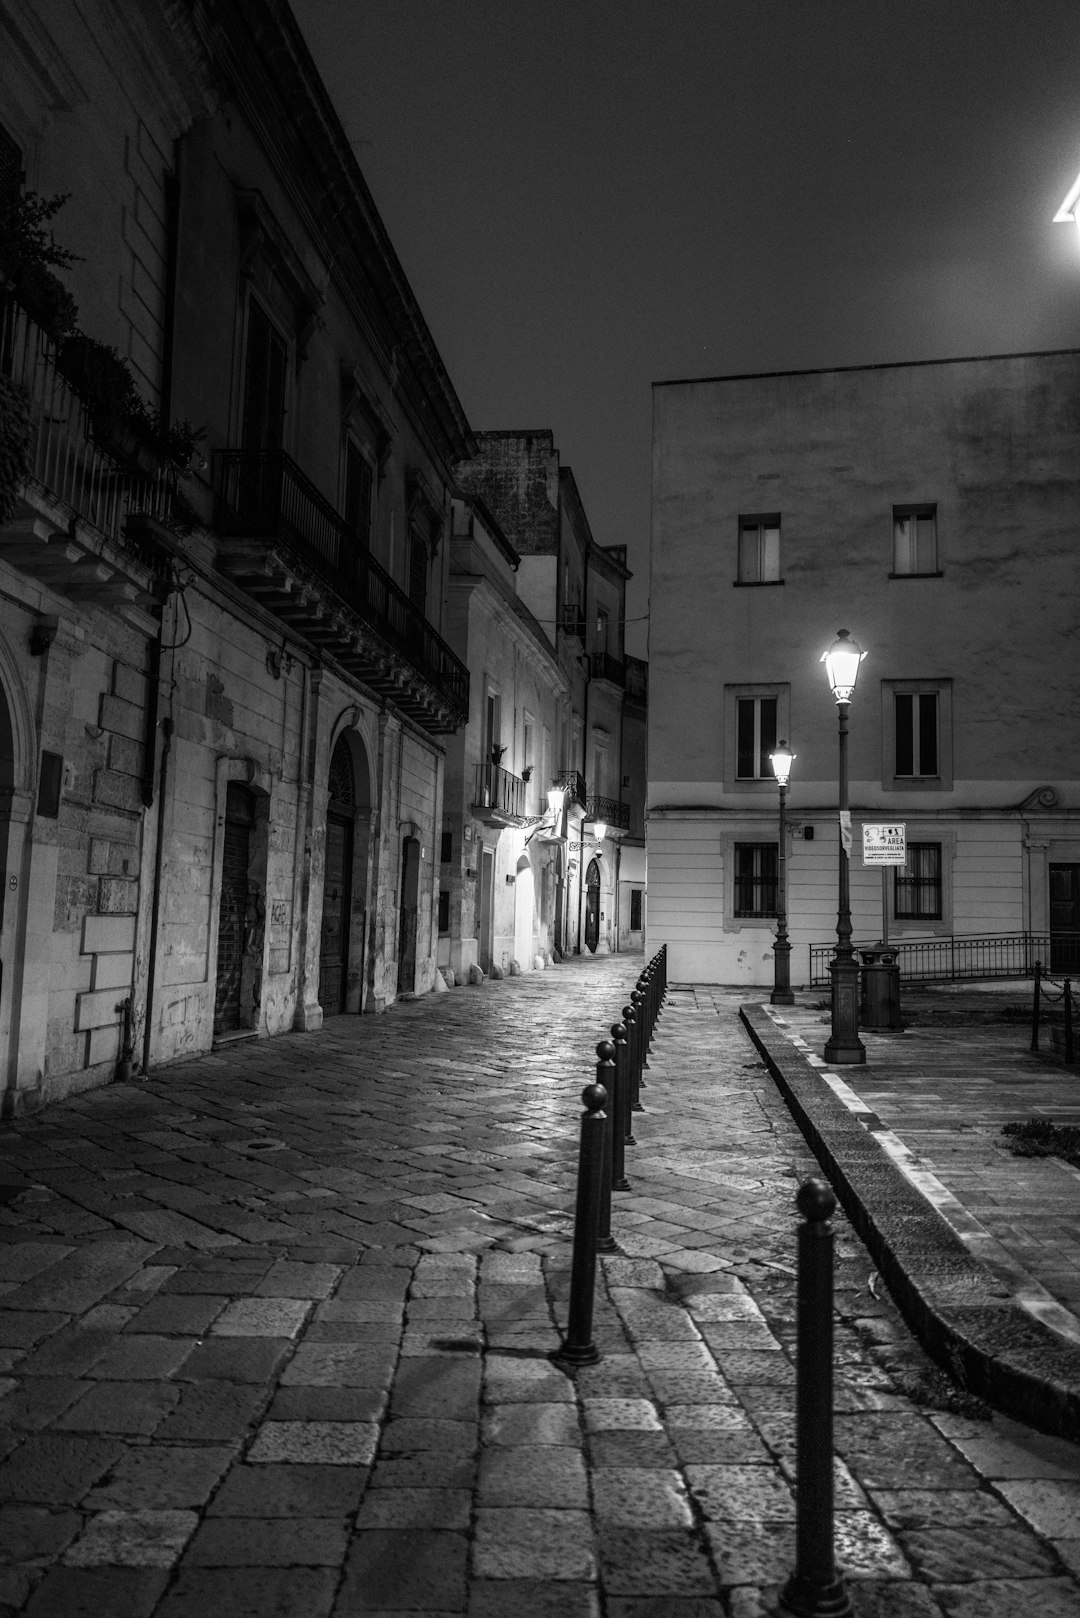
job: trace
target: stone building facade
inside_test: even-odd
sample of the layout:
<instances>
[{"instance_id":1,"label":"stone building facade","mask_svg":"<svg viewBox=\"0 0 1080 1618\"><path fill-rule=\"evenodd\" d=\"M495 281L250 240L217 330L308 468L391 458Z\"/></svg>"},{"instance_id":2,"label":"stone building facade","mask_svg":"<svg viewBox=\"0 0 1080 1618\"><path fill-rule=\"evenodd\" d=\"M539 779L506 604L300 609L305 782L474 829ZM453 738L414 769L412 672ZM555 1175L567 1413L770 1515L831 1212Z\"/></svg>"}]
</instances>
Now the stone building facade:
<instances>
[{"instance_id":1,"label":"stone building facade","mask_svg":"<svg viewBox=\"0 0 1080 1618\"><path fill-rule=\"evenodd\" d=\"M843 626L867 653L850 708L851 898L855 940L873 943L888 926L890 940L1011 939L1060 969L1075 968L1080 930L1080 821L1077 515L1080 492L1080 351L657 384L654 391L652 592L650 634L649 949L667 942L672 979L766 984L772 980L778 865L778 796L767 754L782 739L796 752L788 798L787 897L792 982L810 980L810 947L836 939L838 846L836 709L819 660ZM875 823L904 825L908 862L883 873L862 861L862 826Z\"/></svg>"},{"instance_id":2,"label":"stone building facade","mask_svg":"<svg viewBox=\"0 0 1080 1618\"><path fill-rule=\"evenodd\" d=\"M516 554L516 595L547 639L561 678L559 708L554 733L553 771L565 788L555 880L555 914L551 949L558 954L641 946L642 934L630 930L630 909L640 919L645 880L642 826L635 826L635 864L629 865L630 883L619 881L623 844L631 832L631 804L635 790L643 801L644 746L626 745L625 736L644 726L645 685L638 666L634 696L627 696L630 665L625 655L624 631L627 572L625 547L599 545L595 540L571 469L562 465L550 430L510 430L478 433L478 454L457 471L462 490L483 503Z\"/></svg>"},{"instance_id":3,"label":"stone building facade","mask_svg":"<svg viewBox=\"0 0 1080 1618\"><path fill-rule=\"evenodd\" d=\"M7 67L0 130L0 205L67 193L47 227L79 259L51 270L78 303L76 332L7 251L0 339L5 484L0 489L0 757L6 871L0 950L0 1063L5 1113L240 1038L315 1027L330 1013L378 1009L436 986L445 746L469 715L469 673L446 639L454 468L477 444L289 9L281 0L209 8L188 0L117 9L106 0L4 0L0 12ZM145 410L102 396L120 360ZM204 430L182 471L177 447L185 420Z\"/></svg>"}]
</instances>

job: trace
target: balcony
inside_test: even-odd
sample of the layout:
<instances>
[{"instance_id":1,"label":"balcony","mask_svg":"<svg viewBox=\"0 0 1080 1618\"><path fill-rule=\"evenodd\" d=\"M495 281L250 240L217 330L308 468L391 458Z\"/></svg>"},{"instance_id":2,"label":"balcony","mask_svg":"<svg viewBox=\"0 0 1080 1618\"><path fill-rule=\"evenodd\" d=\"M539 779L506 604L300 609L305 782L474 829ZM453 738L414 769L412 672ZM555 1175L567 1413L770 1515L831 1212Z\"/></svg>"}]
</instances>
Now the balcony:
<instances>
[{"instance_id":1,"label":"balcony","mask_svg":"<svg viewBox=\"0 0 1080 1618\"><path fill-rule=\"evenodd\" d=\"M56 368L54 343L37 324L10 296L0 302L0 371L23 391L29 404L30 450L28 476L21 482L22 501L13 518L0 529L0 554L15 567L74 601L104 607L151 609L161 600L170 569L169 558L136 532L140 524L168 524L176 495L176 473L169 467L147 472L125 462L96 443L88 409Z\"/></svg>"},{"instance_id":2,"label":"balcony","mask_svg":"<svg viewBox=\"0 0 1080 1618\"><path fill-rule=\"evenodd\" d=\"M344 520L287 455L229 450L216 454L214 468L221 571L291 627L383 697L391 700L431 734L453 732L468 722L469 672L406 594L362 546Z\"/></svg>"},{"instance_id":3,"label":"balcony","mask_svg":"<svg viewBox=\"0 0 1080 1618\"><path fill-rule=\"evenodd\" d=\"M477 763L472 813L487 825L500 827L521 825L525 818L526 784L522 779L492 762Z\"/></svg>"},{"instance_id":4,"label":"balcony","mask_svg":"<svg viewBox=\"0 0 1080 1618\"><path fill-rule=\"evenodd\" d=\"M623 660L602 652L591 654L589 658L590 677L594 680L604 680L622 690L625 683L626 667Z\"/></svg>"},{"instance_id":5,"label":"balcony","mask_svg":"<svg viewBox=\"0 0 1080 1618\"><path fill-rule=\"evenodd\" d=\"M589 822L603 822L608 828L609 832L629 832L630 818L630 808L629 804L598 795L592 795L587 800L584 819Z\"/></svg>"}]
</instances>

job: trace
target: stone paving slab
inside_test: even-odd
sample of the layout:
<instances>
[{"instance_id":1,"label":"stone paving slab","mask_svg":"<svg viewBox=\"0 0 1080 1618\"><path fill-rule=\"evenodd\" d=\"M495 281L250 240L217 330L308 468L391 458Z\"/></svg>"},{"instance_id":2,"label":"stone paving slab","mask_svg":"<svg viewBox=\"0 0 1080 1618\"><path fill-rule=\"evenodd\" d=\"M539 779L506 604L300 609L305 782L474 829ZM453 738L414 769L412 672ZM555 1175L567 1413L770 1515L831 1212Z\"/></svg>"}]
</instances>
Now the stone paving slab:
<instances>
[{"instance_id":1,"label":"stone paving slab","mask_svg":"<svg viewBox=\"0 0 1080 1618\"><path fill-rule=\"evenodd\" d=\"M399 1006L382 1018L332 1018L319 1034L250 1043L125 1086L80 1096L0 1133L0 1176L28 1187L0 1212L0 1528L11 1565L0 1570L0 1617L295 1618L764 1618L794 1565L794 1188L817 1165L738 1017L737 993L672 991L658 1027L614 1223L618 1250L600 1262L593 1323L602 1360L570 1376L550 1360L566 1320L580 1088L593 1077L593 1049L627 999L641 960L611 956ZM1080 1617L1077 1450L953 1395L912 1338L856 1231L836 1216L837 1545L858 1618L971 1618L1019 1612Z\"/></svg>"}]
</instances>

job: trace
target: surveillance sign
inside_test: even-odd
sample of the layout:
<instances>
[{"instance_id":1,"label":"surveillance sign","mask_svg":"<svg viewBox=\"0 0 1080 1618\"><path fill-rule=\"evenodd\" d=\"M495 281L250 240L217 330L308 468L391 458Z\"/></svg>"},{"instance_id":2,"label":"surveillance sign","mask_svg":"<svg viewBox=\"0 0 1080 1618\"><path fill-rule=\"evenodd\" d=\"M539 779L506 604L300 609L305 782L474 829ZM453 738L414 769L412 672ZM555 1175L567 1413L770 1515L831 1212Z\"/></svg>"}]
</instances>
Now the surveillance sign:
<instances>
[{"instance_id":1,"label":"surveillance sign","mask_svg":"<svg viewBox=\"0 0 1080 1618\"><path fill-rule=\"evenodd\" d=\"M864 824L862 829L863 839L863 866L903 866L906 862L906 825L893 823L887 824Z\"/></svg>"}]
</instances>

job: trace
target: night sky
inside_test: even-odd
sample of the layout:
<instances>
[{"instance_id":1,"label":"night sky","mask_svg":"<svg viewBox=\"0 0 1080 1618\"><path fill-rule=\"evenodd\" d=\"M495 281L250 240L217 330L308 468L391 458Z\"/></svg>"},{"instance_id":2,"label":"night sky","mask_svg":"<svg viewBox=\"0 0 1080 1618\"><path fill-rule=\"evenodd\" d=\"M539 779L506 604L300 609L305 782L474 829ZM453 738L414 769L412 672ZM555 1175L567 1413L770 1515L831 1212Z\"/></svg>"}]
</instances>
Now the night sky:
<instances>
[{"instance_id":1,"label":"night sky","mask_svg":"<svg viewBox=\"0 0 1080 1618\"><path fill-rule=\"evenodd\" d=\"M630 545L629 651L646 652L652 381L1080 346L1080 231L1050 220L1080 168L1080 2L1061 0L293 0L293 7L473 427L552 427L564 463L572 466L598 543Z\"/></svg>"}]
</instances>

